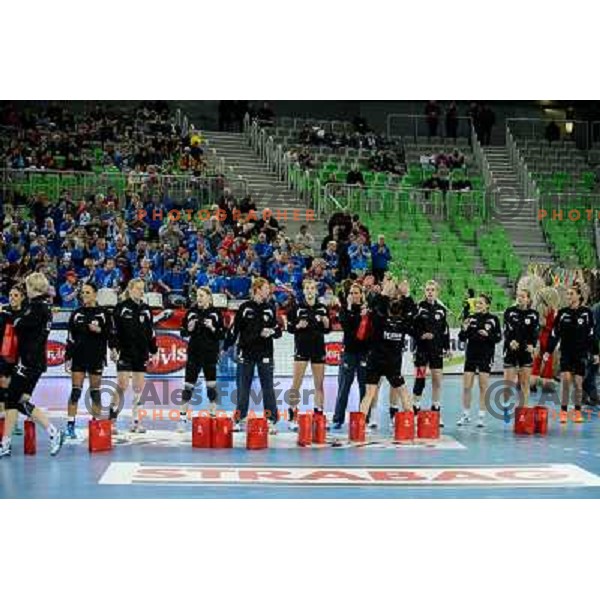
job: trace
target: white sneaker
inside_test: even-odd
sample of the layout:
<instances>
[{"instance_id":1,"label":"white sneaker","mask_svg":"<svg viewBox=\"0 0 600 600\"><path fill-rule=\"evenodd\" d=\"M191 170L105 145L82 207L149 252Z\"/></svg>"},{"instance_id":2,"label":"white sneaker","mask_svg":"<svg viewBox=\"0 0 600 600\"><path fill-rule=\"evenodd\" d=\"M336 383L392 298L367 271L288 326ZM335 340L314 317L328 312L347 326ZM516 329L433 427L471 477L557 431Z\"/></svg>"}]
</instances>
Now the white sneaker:
<instances>
[{"instance_id":1,"label":"white sneaker","mask_svg":"<svg viewBox=\"0 0 600 600\"><path fill-rule=\"evenodd\" d=\"M119 431L118 433L117 421L116 420L112 420L111 425L111 434L114 436L118 435Z\"/></svg>"},{"instance_id":2,"label":"white sneaker","mask_svg":"<svg viewBox=\"0 0 600 600\"><path fill-rule=\"evenodd\" d=\"M133 422L130 427L130 432L133 433L138 433L142 434L147 432L146 428L138 422Z\"/></svg>"},{"instance_id":3,"label":"white sneaker","mask_svg":"<svg viewBox=\"0 0 600 600\"><path fill-rule=\"evenodd\" d=\"M11 444L9 441L6 445L0 444L0 458L3 457L10 457L11 455Z\"/></svg>"},{"instance_id":4,"label":"white sneaker","mask_svg":"<svg viewBox=\"0 0 600 600\"><path fill-rule=\"evenodd\" d=\"M475 425L479 428L481 428L485 427L484 416L479 415L477 421L477 425Z\"/></svg>"},{"instance_id":5,"label":"white sneaker","mask_svg":"<svg viewBox=\"0 0 600 600\"><path fill-rule=\"evenodd\" d=\"M245 427L245 421L238 421L234 423L232 431L235 432L240 432L244 431Z\"/></svg>"},{"instance_id":6,"label":"white sneaker","mask_svg":"<svg viewBox=\"0 0 600 600\"><path fill-rule=\"evenodd\" d=\"M268 432L270 435L275 435L278 433L277 424L275 423L269 423L269 427Z\"/></svg>"},{"instance_id":7,"label":"white sneaker","mask_svg":"<svg viewBox=\"0 0 600 600\"><path fill-rule=\"evenodd\" d=\"M299 427L297 421L292 421L288 422L288 428L290 431L294 432L298 431Z\"/></svg>"},{"instance_id":8,"label":"white sneaker","mask_svg":"<svg viewBox=\"0 0 600 600\"><path fill-rule=\"evenodd\" d=\"M183 418L182 420L181 417L177 425L177 432L180 433L185 433L187 429L188 422L187 418Z\"/></svg>"},{"instance_id":9,"label":"white sneaker","mask_svg":"<svg viewBox=\"0 0 600 600\"><path fill-rule=\"evenodd\" d=\"M63 432L60 429L50 440L50 456L56 456L59 452L63 444L64 436Z\"/></svg>"},{"instance_id":10,"label":"white sneaker","mask_svg":"<svg viewBox=\"0 0 600 600\"><path fill-rule=\"evenodd\" d=\"M457 422L457 426L463 426L468 425L471 421L471 417L467 414L463 414L459 419Z\"/></svg>"}]
</instances>

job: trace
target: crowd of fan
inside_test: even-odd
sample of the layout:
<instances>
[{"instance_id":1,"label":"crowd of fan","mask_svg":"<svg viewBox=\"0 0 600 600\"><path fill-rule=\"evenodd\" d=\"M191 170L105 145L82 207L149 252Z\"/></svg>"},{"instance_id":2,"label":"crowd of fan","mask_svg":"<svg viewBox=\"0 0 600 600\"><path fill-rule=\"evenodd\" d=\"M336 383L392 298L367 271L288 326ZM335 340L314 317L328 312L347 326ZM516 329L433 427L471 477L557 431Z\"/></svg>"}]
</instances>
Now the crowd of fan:
<instances>
[{"instance_id":1,"label":"crowd of fan","mask_svg":"<svg viewBox=\"0 0 600 600\"><path fill-rule=\"evenodd\" d=\"M343 279L364 275L370 269L380 278L392 257L383 239L371 246L368 229L357 218L345 213L334 214L330 222L329 234L318 250L307 225L303 225L294 240L287 236L285 227L272 216L257 213L261 218L247 218L257 207L249 196L238 202L226 188L218 205L225 219L213 215L208 220L170 220L167 216L170 205L165 199L143 199L136 194L128 195L120 201L113 192L76 202L66 194L53 206L43 197L36 198L31 208L31 218L24 218L12 204L4 205L0 215L3 228L0 238L0 303L6 302L9 289L34 271L43 272L52 284L51 295L56 306L72 309L79 305L79 290L84 283L92 281L98 288L110 288L119 294L133 276L146 281L146 291L162 294L164 306L185 306L198 286L209 286L214 293L224 294L230 299L247 299L253 277L264 276L273 284L276 303L283 306L300 293L302 279L309 275L318 283L320 296L333 295Z\"/></svg>"},{"instance_id":2,"label":"crowd of fan","mask_svg":"<svg viewBox=\"0 0 600 600\"><path fill-rule=\"evenodd\" d=\"M134 169L143 172L151 169L164 173L191 172L201 173L206 167L201 135L193 130L184 134L171 117L167 104L163 102L145 103L134 110L117 113L99 105L90 111L76 114L57 104L42 109L15 107L11 102L0 106L0 164L3 168L38 170L91 171L96 168L126 171Z\"/></svg>"}]
</instances>

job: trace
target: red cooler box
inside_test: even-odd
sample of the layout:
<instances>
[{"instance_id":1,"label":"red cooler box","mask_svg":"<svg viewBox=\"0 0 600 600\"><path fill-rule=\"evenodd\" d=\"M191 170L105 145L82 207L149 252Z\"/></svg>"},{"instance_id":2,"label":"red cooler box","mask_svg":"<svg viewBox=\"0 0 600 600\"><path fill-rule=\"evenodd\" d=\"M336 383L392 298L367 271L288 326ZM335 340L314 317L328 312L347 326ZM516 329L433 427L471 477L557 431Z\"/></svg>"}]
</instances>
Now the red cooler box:
<instances>
[{"instance_id":1,"label":"red cooler box","mask_svg":"<svg viewBox=\"0 0 600 600\"><path fill-rule=\"evenodd\" d=\"M103 420L90 420L88 427L88 444L89 452L99 452L112 450L112 436L111 421L107 419Z\"/></svg>"},{"instance_id":2,"label":"red cooler box","mask_svg":"<svg viewBox=\"0 0 600 600\"><path fill-rule=\"evenodd\" d=\"M209 416L197 416L192 419L192 447L197 448L212 448L212 425L211 421L214 420Z\"/></svg>"},{"instance_id":3,"label":"red cooler box","mask_svg":"<svg viewBox=\"0 0 600 600\"><path fill-rule=\"evenodd\" d=\"M303 413L297 414L298 430L298 438L297 445L303 447L312 445L313 427L313 423L312 419L313 415L310 413Z\"/></svg>"},{"instance_id":4,"label":"red cooler box","mask_svg":"<svg viewBox=\"0 0 600 600\"><path fill-rule=\"evenodd\" d=\"M36 427L34 421L27 419L24 425L24 453L27 455L36 455Z\"/></svg>"},{"instance_id":5,"label":"red cooler box","mask_svg":"<svg viewBox=\"0 0 600 600\"><path fill-rule=\"evenodd\" d=\"M365 442L366 438L366 415L361 412L350 412L349 433L349 441L354 442Z\"/></svg>"},{"instance_id":6,"label":"red cooler box","mask_svg":"<svg viewBox=\"0 0 600 600\"><path fill-rule=\"evenodd\" d=\"M247 424L247 442L246 447L250 450L260 450L268 448L268 423L266 418L260 418L256 418L248 419Z\"/></svg>"},{"instance_id":7,"label":"red cooler box","mask_svg":"<svg viewBox=\"0 0 600 600\"><path fill-rule=\"evenodd\" d=\"M542 435L546 435L548 430L548 409L543 406L535 406L534 409L535 433Z\"/></svg>"},{"instance_id":8,"label":"red cooler box","mask_svg":"<svg viewBox=\"0 0 600 600\"><path fill-rule=\"evenodd\" d=\"M414 440L415 434L414 411L402 411L396 413L394 423L394 441L410 441Z\"/></svg>"},{"instance_id":9,"label":"red cooler box","mask_svg":"<svg viewBox=\"0 0 600 600\"><path fill-rule=\"evenodd\" d=\"M326 415L319 413L314 413L312 419L313 431L313 435L312 442L316 444L326 444Z\"/></svg>"},{"instance_id":10,"label":"red cooler box","mask_svg":"<svg viewBox=\"0 0 600 600\"><path fill-rule=\"evenodd\" d=\"M212 448L223 449L233 448L233 420L228 417L217 417L212 419Z\"/></svg>"},{"instance_id":11,"label":"red cooler box","mask_svg":"<svg viewBox=\"0 0 600 600\"><path fill-rule=\"evenodd\" d=\"M531 435L535 433L535 412L533 408L525 407L517 407L515 410L515 414L514 433L520 435Z\"/></svg>"},{"instance_id":12,"label":"red cooler box","mask_svg":"<svg viewBox=\"0 0 600 600\"><path fill-rule=\"evenodd\" d=\"M439 411L426 411L422 410L418 413L417 426L417 434L418 438L427 439L439 439L440 435L440 428L439 423L440 415Z\"/></svg>"}]
</instances>

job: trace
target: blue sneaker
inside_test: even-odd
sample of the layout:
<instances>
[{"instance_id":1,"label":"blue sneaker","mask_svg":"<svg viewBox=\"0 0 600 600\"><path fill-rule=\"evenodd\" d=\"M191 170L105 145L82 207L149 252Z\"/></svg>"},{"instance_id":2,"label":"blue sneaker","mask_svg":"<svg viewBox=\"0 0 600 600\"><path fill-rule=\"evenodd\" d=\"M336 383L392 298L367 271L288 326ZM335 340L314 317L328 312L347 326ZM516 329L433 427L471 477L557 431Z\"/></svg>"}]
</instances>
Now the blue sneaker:
<instances>
[{"instance_id":1,"label":"blue sneaker","mask_svg":"<svg viewBox=\"0 0 600 600\"><path fill-rule=\"evenodd\" d=\"M332 429L335 430L341 430L344 424L336 422L334 424L333 422Z\"/></svg>"},{"instance_id":2,"label":"blue sneaker","mask_svg":"<svg viewBox=\"0 0 600 600\"><path fill-rule=\"evenodd\" d=\"M24 432L22 427L18 424L20 423L16 423L14 428L13 431L13 435L21 436Z\"/></svg>"},{"instance_id":3,"label":"blue sneaker","mask_svg":"<svg viewBox=\"0 0 600 600\"><path fill-rule=\"evenodd\" d=\"M67 425L64 435L65 439L77 440L77 437L75 429L75 423L73 422L68 422Z\"/></svg>"}]
</instances>

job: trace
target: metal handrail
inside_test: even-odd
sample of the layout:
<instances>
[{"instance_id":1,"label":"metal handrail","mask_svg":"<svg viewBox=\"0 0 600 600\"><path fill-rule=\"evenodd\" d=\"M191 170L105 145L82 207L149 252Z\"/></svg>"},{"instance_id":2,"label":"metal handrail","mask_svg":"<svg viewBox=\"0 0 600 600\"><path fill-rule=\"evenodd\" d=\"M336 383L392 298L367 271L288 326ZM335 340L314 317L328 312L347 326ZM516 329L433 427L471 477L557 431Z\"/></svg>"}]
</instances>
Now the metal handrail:
<instances>
[{"instance_id":1,"label":"metal handrail","mask_svg":"<svg viewBox=\"0 0 600 600\"><path fill-rule=\"evenodd\" d=\"M319 208L318 215L324 214L334 198L341 206L354 210L365 210L370 213L375 212L386 212L386 208L391 207L391 211L400 213L404 210L410 213L420 210L431 217L443 220L448 220L453 211L464 209L469 217L473 217L476 213L480 213L484 221L489 220L491 195L485 191L457 191L449 190L445 192L438 190L400 186L373 186L368 188L358 185L330 182L325 184ZM403 199L397 200L398 193L405 194ZM475 197L483 194L483 203ZM339 199L345 200L345 204L340 204Z\"/></svg>"},{"instance_id":2,"label":"metal handrail","mask_svg":"<svg viewBox=\"0 0 600 600\"><path fill-rule=\"evenodd\" d=\"M590 147L590 129L587 121L572 119L536 118L528 117L512 117L506 119L506 126L512 130L515 140L517 136L517 130L523 130L525 139L545 139L546 128L552 121L559 126L563 126L564 131L563 135L576 142L583 150L588 151ZM566 126L568 123L573 125L573 129L572 133L566 133Z\"/></svg>"},{"instance_id":3,"label":"metal handrail","mask_svg":"<svg viewBox=\"0 0 600 600\"><path fill-rule=\"evenodd\" d=\"M386 134L389 139L396 137L413 137L415 142L421 137L428 137L427 119L427 115L421 114L389 113L386 118ZM457 138L470 138L474 129L471 116L457 116ZM393 121L401 119L408 123L404 133L400 135L394 135L392 129ZM440 115L439 122L439 131L435 137L448 137L444 115ZM420 124L425 126L423 131L421 131Z\"/></svg>"}]
</instances>

